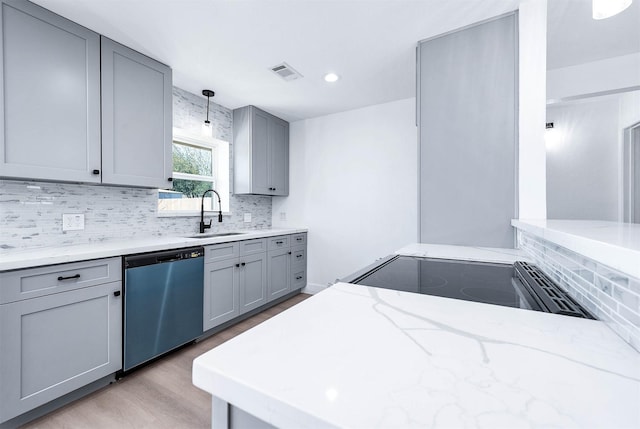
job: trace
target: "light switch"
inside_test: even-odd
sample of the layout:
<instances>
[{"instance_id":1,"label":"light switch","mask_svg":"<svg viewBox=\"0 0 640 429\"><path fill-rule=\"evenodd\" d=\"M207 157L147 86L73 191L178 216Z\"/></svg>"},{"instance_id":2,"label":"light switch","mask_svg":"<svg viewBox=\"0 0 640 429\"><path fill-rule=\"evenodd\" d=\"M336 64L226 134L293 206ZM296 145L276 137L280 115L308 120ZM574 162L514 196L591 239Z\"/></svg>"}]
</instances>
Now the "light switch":
<instances>
[{"instance_id":1,"label":"light switch","mask_svg":"<svg viewBox=\"0 0 640 429\"><path fill-rule=\"evenodd\" d=\"M84 214L62 214L62 230L64 231L85 230L85 219Z\"/></svg>"},{"instance_id":2,"label":"light switch","mask_svg":"<svg viewBox=\"0 0 640 429\"><path fill-rule=\"evenodd\" d=\"M246 223L250 223L252 218L252 217L251 213L244 213L244 222Z\"/></svg>"},{"instance_id":3,"label":"light switch","mask_svg":"<svg viewBox=\"0 0 640 429\"><path fill-rule=\"evenodd\" d=\"M286 221L286 212L281 212L279 213L280 219L280 221Z\"/></svg>"}]
</instances>

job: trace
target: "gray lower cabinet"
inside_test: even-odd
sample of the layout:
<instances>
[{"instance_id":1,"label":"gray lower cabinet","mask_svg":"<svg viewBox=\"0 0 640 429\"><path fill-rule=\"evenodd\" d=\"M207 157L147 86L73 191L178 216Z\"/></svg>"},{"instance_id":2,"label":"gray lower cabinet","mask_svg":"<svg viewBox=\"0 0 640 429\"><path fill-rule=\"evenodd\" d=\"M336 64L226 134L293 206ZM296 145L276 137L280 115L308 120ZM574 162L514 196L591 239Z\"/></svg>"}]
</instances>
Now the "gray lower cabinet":
<instances>
[{"instance_id":1,"label":"gray lower cabinet","mask_svg":"<svg viewBox=\"0 0 640 429\"><path fill-rule=\"evenodd\" d=\"M204 284L204 294L203 309L204 313L203 322L203 332L212 328L230 320L240 315L239 292L239 270L237 266L239 263L237 259L229 259L224 261L209 263L205 263Z\"/></svg>"},{"instance_id":2,"label":"gray lower cabinet","mask_svg":"<svg viewBox=\"0 0 640 429\"><path fill-rule=\"evenodd\" d=\"M289 189L289 123L253 106L247 106L233 111L234 137L234 194L256 194L282 196L288 195Z\"/></svg>"},{"instance_id":3,"label":"gray lower cabinet","mask_svg":"<svg viewBox=\"0 0 640 429\"><path fill-rule=\"evenodd\" d=\"M268 301L274 300L291 292L305 287L307 282L307 258L306 254L307 250L307 233L299 233L286 236L270 237L268 244L269 251L268 254Z\"/></svg>"},{"instance_id":4,"label":"gray lower cabinet","mask_svg":"<svg viewBox=\"0 0 640 429\"><path fill-rule=\"evenodd\" d=\"M98 34L30 2L21 0L0 0L0 80L3 84L0 88L0 177L6 177L100 183L101 166L100 105L100 38Z\"/></svg>"},{"instance_id":5,"label":"gray lower cabinet","mask_svg":"<svg viewBox=\"0 0 640 429\"><path fill-rule=\"evenodd\" d=\"M169 67L102 36L101 42L102 138L102 182L106 184L124 185L157 188L170 188L172 171L172 73Z\"/></svg>"},{"instance_id":6,"label":"gray lower cabinet","mask_svg":"<svg viewBox=\"0 0 640 429\"><path fill-rule=\"evenodd\" d=\"M292 251L288 248L268 251L268 299L269 301L285 295L291 291L291 274L290 270L291 266L291 257Z\"/></svg>"},{"instance_id":7,"label":"gray lower cabinet","mask_svg":"<svg viewBox=\"0 0 640 429\"><path fill-rule=\"evenodd\" d=\"M301 245L303 246L292 247L291 252L291 290L297 290L305 287L307 277L306 273L307 269L306 259L307 260L306 254L307 252L306 245Z\"/></svg>"},{"instance_id":8,"label":"gray lower cabinet","mask_svg":"<svg viewBox=\"0 0 640 429\"><path fill-rule=\"evenodd\" d=\"M260 306L267 302L267 268L266 255L267 239L256 239L238 242L217 244L205 247L204 302L203 328L206 331Z\"/></svg>"},{"instance_id":9,"label":"gray lower cabinet","mask_svg":"<svg viewBox=\"0 0 640 429\"><path fill-rule=\"evenodd\" d=\"M262 253L241 257L240 270L240 312L244 313L260 306L267 302L267 269L266 254Z\"/></svg>"},{"instance_id":10,"label":"gray lower cabinet","mask_svg":"<svg viewBox=\"0 0 640 429\"><path fill-rule=\"evenodd\" d=\"M0 273L3 286L8 292L0 297L0 393L0 423L4 422L93 382L116 372L122 368L122 308L121 295L122 287L120 257L111 259ZM19 296L22 291L30 291L32 297ZM83 282L92 286L81 287Z\"/></svg>"}]
</instances>

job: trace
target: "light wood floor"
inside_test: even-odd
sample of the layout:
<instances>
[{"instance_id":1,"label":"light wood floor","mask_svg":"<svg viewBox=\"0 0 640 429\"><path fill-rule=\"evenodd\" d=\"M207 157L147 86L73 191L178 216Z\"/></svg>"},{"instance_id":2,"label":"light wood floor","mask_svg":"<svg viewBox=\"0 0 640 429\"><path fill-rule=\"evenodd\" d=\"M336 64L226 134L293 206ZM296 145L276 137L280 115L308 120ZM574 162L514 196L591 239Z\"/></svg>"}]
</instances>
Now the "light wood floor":
<instances>
[{"instance_id":1,"label":"light wood floor","mask_svg":"<svg viewBox=\"0 0 640 429\"><path fill-rule=\"evenodd\" d=\"M198 343L186 347L157 361L90 395L23 426L25 428L88 428L92 429L137 428L209 428L211 423L211 395L193 386L191 381L192 361L196 357L311 296L300 294L283 302Z\"/></svg>"}]
</instances>

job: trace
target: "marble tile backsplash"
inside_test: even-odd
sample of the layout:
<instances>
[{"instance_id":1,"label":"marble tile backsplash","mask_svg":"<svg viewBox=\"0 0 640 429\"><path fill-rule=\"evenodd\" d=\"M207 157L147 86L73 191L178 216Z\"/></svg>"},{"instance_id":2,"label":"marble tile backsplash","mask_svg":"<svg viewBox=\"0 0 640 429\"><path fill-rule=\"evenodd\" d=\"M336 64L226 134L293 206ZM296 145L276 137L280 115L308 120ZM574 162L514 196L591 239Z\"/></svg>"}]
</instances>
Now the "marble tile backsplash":
<instances>
[{"instance_id":1,"label":"marble tile backsplash","mask_svg":"<svg viewBox=\"0 0 640 429\"><path fill-rule=\"evenodd\" d=\"M584 256L545 240L522 231L518 231L518 241L521 249L525 251L543 271L559 284L575 299L592 313L597 318L605 322L619 335L634 348L640 352L640 279L627 275Z\"/></svg>"},{"instance_id":2,"label":"marble tile backsplash","mask_svg":"<svg viewBox=\"0 0 640 429\"><path fill-rule=\"evenodd\" d=\"M157 190L108 186L28 181L0 180L0 250L21 249L62 245L82 244L115 239L197 233L199 217L157 217ZM259 229L271 227L271 196L240 196L230 195L230 216L224 216L223 223L212 222L212 232L239 229ZM173 92L173 127L199 133L206 113L206 99L174 87ZM232 155L232 111L212 102L209 116L215 138L230 142L230 151ZM62 213L83 213L85 217L85 230L62 232ZM243 223L243 213L251 213L251 223ZM233 177L233 159L230 163L231 181Z\"/></svg>"}]
</instances>

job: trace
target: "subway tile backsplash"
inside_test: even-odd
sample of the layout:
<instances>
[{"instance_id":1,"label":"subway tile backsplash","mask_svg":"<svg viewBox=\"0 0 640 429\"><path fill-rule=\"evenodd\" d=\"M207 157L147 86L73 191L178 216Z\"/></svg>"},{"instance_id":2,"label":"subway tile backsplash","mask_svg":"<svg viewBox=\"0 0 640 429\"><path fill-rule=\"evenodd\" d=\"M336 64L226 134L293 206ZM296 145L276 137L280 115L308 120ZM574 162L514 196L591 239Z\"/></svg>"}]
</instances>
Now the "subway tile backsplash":
<instances>
[{"instance_id":1,"label":"subway tile backsplash","mask_svg":"<svg viewBox=\"0 0 640 429\"><path fill-rule=\"evenodd\" d=\"M605 322L619 335L635 349L640 352L640 279L627 275L591 259L538 237L522 231L518 231L518 240L520 248L526 252L543 271L559 284L575 299L586 308L597 318Z\"/></svg>"},{"instance_id":2,"label":"subway tile backsplash","mask_svg":"<svg viewBox=\"0 0 640 429\"><path fill-rule=\"evenodd\" d=\"M157 191L152 189L32 181L0 180L0 251L62 245L83 244L114 239L197 233L199 217L157 217ZM231 216L224 216L223 223L212 222L212 231L227 231L237 229L258 229L271 227L271 196L239 196L231 195L230 202ZM206 114L206 99L173 87L173 122L175 127L198 133ZM211 102L210 116L214 137L231 143L230 150L232 157L232 110ZM80 231L62 231L62 213L85 213L85 229ZM243 223L243 215L246 211L252 215L252 223ZM232 178L233 162L231 158L230 173Z\"/></svg>"}]
</instances>

